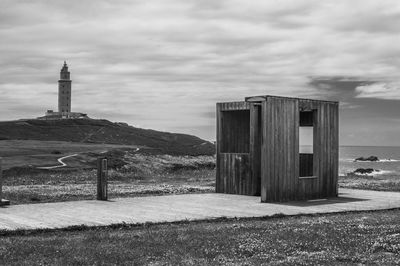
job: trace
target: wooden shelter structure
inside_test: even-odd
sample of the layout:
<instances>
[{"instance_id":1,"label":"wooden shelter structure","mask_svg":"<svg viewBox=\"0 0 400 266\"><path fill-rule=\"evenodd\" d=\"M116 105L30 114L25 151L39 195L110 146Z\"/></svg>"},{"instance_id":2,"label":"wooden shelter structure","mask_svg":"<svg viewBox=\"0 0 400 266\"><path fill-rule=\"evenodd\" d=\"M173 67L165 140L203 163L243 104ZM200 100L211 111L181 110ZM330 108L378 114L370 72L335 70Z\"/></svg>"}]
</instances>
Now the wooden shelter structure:
<instances>
[{"instance_id":1,"label":"wooden shelter structure","mask_svg":"<svg viewBox=\"0 0 400 266\"><path fill-rule=\"evenodd\" d=\"M222 193L261 196L261 202L277 202L335 197L338 195L338 102L271 96L256 96L245 98L245 101L235 102L217 103L217 158L216 193ZM302 152L299 141L300 126L309 128L312 135L312 149L308 152Z\"/></svg>"}]
</instances>

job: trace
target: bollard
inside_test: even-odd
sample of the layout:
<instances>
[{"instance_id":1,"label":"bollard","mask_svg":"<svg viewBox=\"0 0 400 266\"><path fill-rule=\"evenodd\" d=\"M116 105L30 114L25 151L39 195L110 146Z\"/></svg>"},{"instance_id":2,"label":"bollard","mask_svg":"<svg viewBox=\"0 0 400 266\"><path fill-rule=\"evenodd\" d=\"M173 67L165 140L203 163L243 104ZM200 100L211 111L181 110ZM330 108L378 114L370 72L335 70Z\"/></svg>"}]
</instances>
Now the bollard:
<instances>
[{"instance_id":1,"label":"bollard","mask_svg":"<svg viewBox=\"0 0 400 266\"><path fill-rule=\"evenodd\" d=\"M97 167L97 200L108 200L107 185L107 172L108 174L107 165L107 159L105 158L98 158Z\"/></svg>"},{"instance_id":2,"label":"bollard","mask_svg":"<svg viewBox=\"0 0 400 266\"><path fill-rule=\"evenodd\" d=\"M2 196L2 185L3 181L2 176L2 159L0 156L0 206L7 205L11 204L10 203L10 201L8 200L3 199Z\"/></svg>"}]
</instances>

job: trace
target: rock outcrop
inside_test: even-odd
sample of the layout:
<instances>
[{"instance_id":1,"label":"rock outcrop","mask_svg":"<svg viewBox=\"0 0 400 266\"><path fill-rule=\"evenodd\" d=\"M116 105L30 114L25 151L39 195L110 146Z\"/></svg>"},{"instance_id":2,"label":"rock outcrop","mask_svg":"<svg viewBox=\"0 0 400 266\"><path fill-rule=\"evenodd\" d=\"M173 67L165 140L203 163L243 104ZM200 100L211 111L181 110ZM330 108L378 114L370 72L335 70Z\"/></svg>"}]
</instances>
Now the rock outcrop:
<instances>
[{"instance_id":1,"label":"rock outcrop","mask_svg":"<svg viewBox=\"0 0 400 266\"><path fill-rule=\"evenodd\" d=\"M370 156L368 157L359 157L354 160L356 161L379 161L378 157L376 156Z\"/></svg>"},{"instance_id":2,"label":"rock outcrop","mask_svg":"<svg viewBox=\"0 0 400 266\"><path fill-rule=\"evenodd\" d=\"M374 172L378 172L380 171L372 168L359 168L352 172L354 174L370 174Z\"/></svg>"}]
</instances>

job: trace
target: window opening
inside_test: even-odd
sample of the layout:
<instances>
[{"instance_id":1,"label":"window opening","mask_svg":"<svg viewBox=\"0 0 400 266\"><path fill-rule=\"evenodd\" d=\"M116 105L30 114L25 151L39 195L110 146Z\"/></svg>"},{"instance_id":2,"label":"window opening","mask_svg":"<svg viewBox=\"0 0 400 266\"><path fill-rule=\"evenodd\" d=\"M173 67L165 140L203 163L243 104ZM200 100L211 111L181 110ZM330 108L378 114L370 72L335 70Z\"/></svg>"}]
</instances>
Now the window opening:
<instances>
[{"instance_id":1,"label":"window opening","mask_svg":"<svg viewBox=\"0 0 400 266\"><path fill-rule=\"evenodd\" d=\"M222 153L249 153L250 137L250 110L236 110L234 111L225 111L221 112L222 118L222 134L224 137L220 149Z\"/></svg>"},{"instance_id":2,"label":"window opening","mask_svg":"<svg viewBox=\"0 0 400 266\"><path fill-rule=\"evenodd\" d=\"M299 177L307 177L314 176L313 168L314 146L314 130L315 122L314 124L316 110L311 111L300 111L299 132Z\"/></svg>"}]
</instances>

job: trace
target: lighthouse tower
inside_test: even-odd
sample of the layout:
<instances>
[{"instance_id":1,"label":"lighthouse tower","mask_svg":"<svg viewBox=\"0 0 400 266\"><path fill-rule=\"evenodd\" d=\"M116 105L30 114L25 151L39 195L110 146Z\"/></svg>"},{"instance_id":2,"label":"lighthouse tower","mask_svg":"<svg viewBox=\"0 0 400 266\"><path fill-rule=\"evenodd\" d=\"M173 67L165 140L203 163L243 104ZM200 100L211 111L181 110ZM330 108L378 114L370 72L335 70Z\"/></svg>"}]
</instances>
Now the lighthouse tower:
<instances>
[{"instance_id":1,"label":"lighthouse tower","mask_svg":"<svg viewBox=\"0 0 400 266\"><path fill-rule=\"evenodd\" d=\"M61 70L60 74L60 78L58 82L58 111L62 116L63 117L67 118L70 116L71 110L71 86L70 73L68 70L68 66L64 60L64 64Z\"/></svg>"},{"instance_id":2,"label":"lighthouse tower","mask_svg":"<svg viewBox=\"0 0 400 266\"><path fill-rule=\"evenodd\" d=\"M71 112L71 86L70 73L68 70L68 66L64 60L64 64L60 72L60 78L58 81L58 112L54 112L52 109L48 109L43 117L38 117L38 119L46 120L69 119L88 119L87 114L78 112Z\"/></svg>"}]
</instances>

